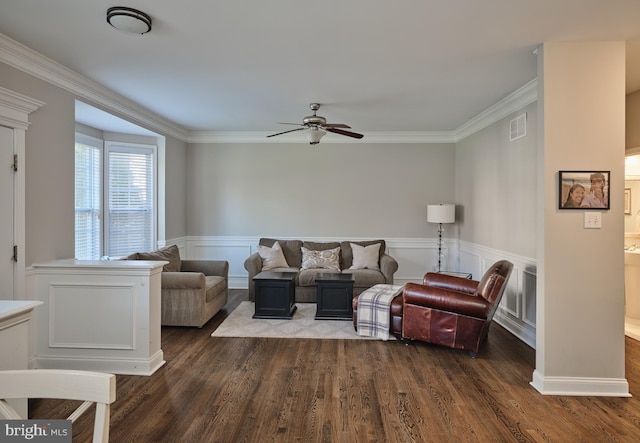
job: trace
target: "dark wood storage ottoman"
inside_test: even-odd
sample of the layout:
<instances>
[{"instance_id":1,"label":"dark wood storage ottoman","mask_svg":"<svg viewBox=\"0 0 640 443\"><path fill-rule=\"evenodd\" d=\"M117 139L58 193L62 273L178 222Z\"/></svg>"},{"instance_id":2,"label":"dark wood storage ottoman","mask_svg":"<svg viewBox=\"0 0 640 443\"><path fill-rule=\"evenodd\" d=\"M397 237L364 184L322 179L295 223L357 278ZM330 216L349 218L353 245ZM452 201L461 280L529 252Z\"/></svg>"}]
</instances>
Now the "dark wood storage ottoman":
<instances>
[{"instance_id":1,"label":"dark wood storage ottoman","mask_svg":"<svg viewBox=\"0 0 640 443\"><path fill-rule=\"evenodd\" d=\"M255 312L252 318L262 318L291 319L297 308L295 304L295 286L294 282L297 272L276 272L266 271L258 274L253 278L255 285Z\"/></svg>"},{"instance_id":2,"label":"dark wood storage ottoman","mask_svg":"<svg viewBox=\"0 0 640 443\"><path fill-rule=\"evenodd\" d=\"M350 274L328 273L321 273L316 276L317 294L317 307L315 319L348 320L352 320L353 312L352 304L354 279Z\"/></svg>"}]
</instances>

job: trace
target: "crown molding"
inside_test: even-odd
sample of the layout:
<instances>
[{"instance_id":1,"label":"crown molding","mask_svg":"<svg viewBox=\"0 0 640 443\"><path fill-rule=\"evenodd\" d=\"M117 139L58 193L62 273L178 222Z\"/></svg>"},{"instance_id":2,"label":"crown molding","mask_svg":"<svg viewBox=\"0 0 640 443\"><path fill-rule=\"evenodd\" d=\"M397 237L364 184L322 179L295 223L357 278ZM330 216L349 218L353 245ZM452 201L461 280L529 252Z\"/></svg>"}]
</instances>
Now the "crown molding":
<instances>
[{"instance_id":1,"label":"crown molding","mask_svg":"<svg viewBox=\"0 0 640 443\"><path fill-rule=\"evenodd\" d=\"M186 141L189 131L158 115L153 113L132 101L77 73L14 40L0 33L0 61L42 80L75 94L80 98L88 100L101 106L106 110L148 129L168 135Z\"/></svg>"},{"instance_id":2,"label":"crown molding","mask_svg":"<svg viewBox=\"0 0 640 443\"><path fill-rule=\"evenodd\" d=\"M455 136L453 132L446 131L418 132L407 131L405 132L364 132L364 138L360 140L331 134L329 133L322 138L321 144L336 143L399 143L455 143ZM301 133L287 135L275 138L266 138L273 132L242 132L220 131L192 131L187 139L188 143L273 143L282 144L287 143L308 144L310 140Z\"/></svg>"},{"instance_id":3,"label":"crown molding","mask_svg":"<svg viewBox=\"0 0 640 443\"><path fill-rule=\"evenodd\" d=\"M365 132L362 140L367 143L456 143L519 110L527 105L537 101L537 77L514 92L472 118L453 131L430 131L420 132L416 131L394 132ZM194 143L308 143L308 139L303 135L298 133L276 138L267 138L268 132L235 132L213 131L191 131L186 142ZM321 144L332 143L356 143L361 141L353 139L328 134L322 139Z\"/></svg>"},{"instance_id":4,"label":"crown molding","mask_svg":"<svg viewBox=\"0 0 640 443\"><path fill-rule=\"evenodd\" d=\"M537 100L538 87L537 77L498 102L472 118L453 131L430 131L420 132L416 131L394 132L365 132L362 140L367 143L425 143L456 143L519 110ZM267 138L268 132L236 132L214 131L191 131L187 139L188 143L308 143L308 139L303 134L298 133L276 138ZM327 134L322 140L321 144L332 143L357 143L361 141L354 139Z\"/></svg>"},{"instance_id":5,"label":"crown molding","mask_svg":"<svg viewBox=\"0 0 640 443\"><path fill-rule=\"evenodd\" d=\"M525 106L537 100L537 78L535 78L523 86L509 95L463 124L455 130L455 142L460 141L469 136L508 116L508 115L521 109Z\"/></svg>"},{"instance_id":6,"label":"crown molding","mask_svg":"<svg viewBox=\"0 0 640 443\"><path fill-rule=\"evenodd\" d=\"M0 33L0 61L40 79L75 94L79 97L90 101L101 106L106 110L133 123L189 143L308 143L308 139L301 134L293 134L275 139L267 138L268 132L198 131L190 131L146 109L132 101L77 73L8 37ZM368 143L455 143L492 124L527 105L537 100L537 78L533 80L452 131L365 132L363 141ZM328 134L322 140L322 144L331 143L357 143L362 141Z\"/></svg>"},{"instance_id":7,"label":"crown molding","mask_svg":"<svg viewBox=\"0 0 640 443\"><path fill-rule=\"evenodd\" d=\"M0 86L0 124L5 125L11 128L17 128L27 130L30 124L28 119L28 115L46 104L45 103L23 95L14 92Z\"/></svg>"}]
</instances>

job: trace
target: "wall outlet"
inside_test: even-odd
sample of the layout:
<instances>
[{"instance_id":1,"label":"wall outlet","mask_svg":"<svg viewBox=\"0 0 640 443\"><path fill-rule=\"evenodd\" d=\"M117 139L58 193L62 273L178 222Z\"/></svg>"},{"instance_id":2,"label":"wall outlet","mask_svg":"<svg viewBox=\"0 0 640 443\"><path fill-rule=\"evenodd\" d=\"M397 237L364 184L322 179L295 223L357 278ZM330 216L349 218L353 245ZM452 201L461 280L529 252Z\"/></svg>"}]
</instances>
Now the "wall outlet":
<instances>
[{"instance_id":1,"label":"wall outlet","mask_svg":"<svg viewBox=\"0 0 640 443\"><path fill-rule=\"evenodd\" d=\"M588 212L588 211L584 213L584 229L600 229L602 226L602 218L601 220L602 212Z\"/></svg>"}]
</instances>

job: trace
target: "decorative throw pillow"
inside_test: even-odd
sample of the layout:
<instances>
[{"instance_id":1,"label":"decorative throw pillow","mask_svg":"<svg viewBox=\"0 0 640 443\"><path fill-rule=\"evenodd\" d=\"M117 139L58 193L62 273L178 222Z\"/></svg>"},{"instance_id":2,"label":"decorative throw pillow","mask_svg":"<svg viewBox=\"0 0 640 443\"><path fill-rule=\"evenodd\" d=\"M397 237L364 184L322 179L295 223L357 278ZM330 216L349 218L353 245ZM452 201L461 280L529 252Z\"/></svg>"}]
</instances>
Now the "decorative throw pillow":
<instances>
[{"instance_id":1,"label":"decorative throw pillow","mask_svg":"<svg viewBox=\"0 0 640 443\"><path fill-rule=\"evenodd\" d=\"M170 272L179 272L181 269L181 260L178 247L175 244L155 251L142 253L137 253L137 260L160 261L166 261L170 262L163 267L163 271Z\"/></svg>"},{"instance_id":2,"label":"decorative throw pillow","mask_svg":"<svg viewBox=\"0 0 640 443\"><path fill-rule=\"evenodd\" d=\"M301 269L310 269L319 268L332 270L338 272L340 271L339 261L340 253L340 246L334 249L320 250L312 250L302 247L302 262Z\"/></svg>"},{"instance_id":3,"label":"decorative throw pillow","mask_svg":"<svg viewBox=\"0 0 640 443\"><path fill-rule=\"evenodd\" d=\"M380 243L373 244L368 246L361 246L350 242L353 254L353 263L350 269L368 269L379 270L379 253Z\"/></svg>"},{"instance_id":4,"label":"decorative throw pillow","mask_svg":"<svg viewBox=\"0 0 640 443\"><path fill-rule=\"evenodd\" d=\"M264 271L276 268L288 268L289 266L285 258L282 250L280 245L278 241L275 241L271 247L260 245L258 247L258 252L262 260L262 270Z\"/></svg>"}]
</instances>

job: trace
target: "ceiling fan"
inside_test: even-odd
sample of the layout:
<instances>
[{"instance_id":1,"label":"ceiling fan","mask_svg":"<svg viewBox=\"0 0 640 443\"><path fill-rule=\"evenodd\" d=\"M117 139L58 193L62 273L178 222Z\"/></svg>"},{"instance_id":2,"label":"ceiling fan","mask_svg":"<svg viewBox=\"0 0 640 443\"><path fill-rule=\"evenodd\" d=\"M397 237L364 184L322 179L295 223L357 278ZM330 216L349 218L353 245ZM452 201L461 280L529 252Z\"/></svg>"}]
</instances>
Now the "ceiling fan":
<instances>
[{"instance_id":1,"label":"ceiling fan","mask_svg":"<svg viewBox=\"0 0 640 443\"><path fill-rule=\"evenodd\" d=\"M304 130L309 130L308 135L309 140L312 145L319 143L321 138L327 133L325 131L334 133L358 139L363 138L363 135L355 132L347 131L344 129L351 129L349 125L337 123L327 123L324 117L316 115L316 111L320 109L320 104L316 103L311 103L309 108L313 111L313 115L304 117L301 124L297 123L279 123L282 124L302 126L299 128L293 129L269 135L266 137L272 137L292 132Z\"/></svg>"}]
</instances>

